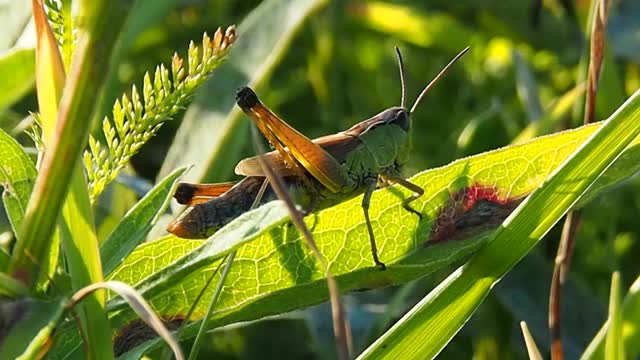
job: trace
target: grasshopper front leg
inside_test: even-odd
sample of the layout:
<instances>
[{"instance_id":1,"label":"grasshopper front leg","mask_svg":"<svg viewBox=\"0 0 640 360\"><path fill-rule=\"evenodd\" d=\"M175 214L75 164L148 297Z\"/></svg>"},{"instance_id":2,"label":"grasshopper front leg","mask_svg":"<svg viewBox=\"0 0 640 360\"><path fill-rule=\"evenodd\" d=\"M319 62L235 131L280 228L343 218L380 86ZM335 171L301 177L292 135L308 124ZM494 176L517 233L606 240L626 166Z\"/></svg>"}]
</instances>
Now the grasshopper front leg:
<instances>
[{"instance_id":1,"label":"grasshopper front leg","mask_svg":"<svg viewBox=\"0 0 640 360\"><path fill-rule=\"evenodd\" d=\"M424 189L413 183L400 177L391 175L384 175L383 177L388 180L401 186L413 192L411 195L402 201L402 205L406 210L415 214L421 219L423 217L421 213L410 206L410 203L416 200L421 197L424 193Z\"/></svg>"},{"instance_id":2,"label":"grasshopper front leg","mask_svg":"<svg viewBox=\"0 0 640 360\"><path fill-rule=\"evenodd\" d=\"M367 178L365 181L365 190L362 202L362 206L364 214L368 232L370 243L371 251L374 262L381 270L385 270L386 268L385 264L380 261L378 257L376 244L372 226L369 214L369 209L371 197L373 193L377 186L377 178Z\"/></svg>"}]
</instances>

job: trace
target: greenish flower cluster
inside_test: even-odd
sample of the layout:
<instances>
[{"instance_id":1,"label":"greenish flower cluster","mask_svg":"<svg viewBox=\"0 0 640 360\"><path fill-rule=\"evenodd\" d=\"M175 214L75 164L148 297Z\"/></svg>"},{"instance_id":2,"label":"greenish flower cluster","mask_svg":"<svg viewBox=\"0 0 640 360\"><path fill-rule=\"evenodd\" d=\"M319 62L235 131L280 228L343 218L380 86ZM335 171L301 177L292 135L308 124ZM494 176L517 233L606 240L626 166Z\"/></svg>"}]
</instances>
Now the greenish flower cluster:
<instances>
[{"instance_id":1,"label":"greenish flower cluster","mask_svg":"<svg viewBox=\"0 0 640 360\"><path fill-rule=\"evenodd\" d=\"M92 136L89 140L89 150L86 150L83 157L88 176L90 195L93 202L110 182L114 180L119 172L150 138L156 134L163 122L169 119L185 107L195 91L221 63L236 38L235 26L230 26L224 32L219 27L212 39L205 33L200 47L190 43L187 56L187 68L183 64L183 59L174 53L170 71L162 64L155 69L153 80L149 73L144 74L142 97L134 84L130 96L124 95L114 103L112 120L107 117L103 120L103 130L106 146Z\"/></svg>"}]
</instances>

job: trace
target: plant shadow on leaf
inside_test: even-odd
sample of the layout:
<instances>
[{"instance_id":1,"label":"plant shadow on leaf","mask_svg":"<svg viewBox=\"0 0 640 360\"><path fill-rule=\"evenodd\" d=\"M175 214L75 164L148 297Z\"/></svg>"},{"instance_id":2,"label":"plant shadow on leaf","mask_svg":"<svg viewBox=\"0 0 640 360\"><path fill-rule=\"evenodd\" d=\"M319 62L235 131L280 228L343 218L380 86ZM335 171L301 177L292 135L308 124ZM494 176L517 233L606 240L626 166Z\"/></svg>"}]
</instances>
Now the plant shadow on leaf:
<instances>
[{"instance_id":1,"label":"plant shadow on leaf","mask_svg":"<svg viewBox=\"0 0 640 360\"><path fill-rule=\"evenodd\" d=\"M310 281L312 274L318 271L316 263L302 247L306 245L299 240L299 235L297 229L290 224L270 230L269 233L274 245L280 257L280 262L283 268L288 272L290 277L295 280L296 285L304 284Z\"/></svg>"}]
</instances>

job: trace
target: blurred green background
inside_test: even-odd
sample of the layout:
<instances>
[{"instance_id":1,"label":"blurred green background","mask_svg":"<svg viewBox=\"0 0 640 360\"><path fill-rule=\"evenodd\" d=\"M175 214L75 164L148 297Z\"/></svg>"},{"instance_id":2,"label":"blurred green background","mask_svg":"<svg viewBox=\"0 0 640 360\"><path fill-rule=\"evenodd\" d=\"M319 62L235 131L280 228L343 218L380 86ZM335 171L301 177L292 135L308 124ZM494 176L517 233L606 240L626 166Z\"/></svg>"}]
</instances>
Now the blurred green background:
<instances>
[{"instance_id":1,"label":"blurred green background","mask_svg":"<svg viewBox=\"0 0 640 360\"><path fill-rule=\"evenodd\" d=\"M585 53L585 32L589 1L536 0L518 1L478 0L456 1L433 0L385 2L334 1L323 5L305 21L269 77L257 90L263 101L293 126L311 138L340 131L391 106L400 105L400 84L393 46L401 48L406 67L408 100L411 104L427 82L461 49L471 45L471 50L428 95L413 116L413 151L405 175L449 163L453 160L580 124L582 108L579 64ZM611 271L621 270L626 288L640 271L638 262L640 225L638 218L640 180L633 178L594 200L585 210L564 302L563 331L567 358L577 358L605 319ZM509 359L527 358L518 323L526 320L543 351L548 351L547 310L548 289L559 236L559 227L499 285L463 330L443 352L440 358ZM140 84L144 73L160 63L169 63L173 51L183 55L190 40L198 41L205 31L212 33L216 27L239 23L261 2L251 1L181 0L165 10L135 38L118 71L120 93L127 91L133 83ZM312 309L215 333L202 357L240 359L257 358L330 358L334 356L329 307L319 306ZM607 43L607 56L597 102L597 119L604 119L640 85L640 3L632 0L615 1L611 13ZM399 287L345 295L344 299L354 336L357 354L449 273L445 272ZM149 182L154 182L181 120L168 122L132 161L131 174ZM12 131L20 119L38 107L33 91L1 114L0 126ZM248 141L224 155L234 161L255 152ZM100 221L108 221L109 211L124 211L132 199L123 197L118 210L112 204ZM216 169L218 179L234 180L233 167Z\"/></svg>"}]
</instances>

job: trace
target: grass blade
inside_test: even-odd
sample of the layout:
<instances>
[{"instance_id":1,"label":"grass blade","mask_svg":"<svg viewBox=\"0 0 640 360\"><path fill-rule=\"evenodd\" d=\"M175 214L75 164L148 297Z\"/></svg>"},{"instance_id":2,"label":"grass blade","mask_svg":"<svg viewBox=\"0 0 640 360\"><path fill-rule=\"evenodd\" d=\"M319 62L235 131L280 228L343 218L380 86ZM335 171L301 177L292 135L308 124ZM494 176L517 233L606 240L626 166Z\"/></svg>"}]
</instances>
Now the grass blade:
<instances>
[{"instance_id":1,"label":"grass blade","mask_svg":"<svg viewBox=\"0 0 640 360\"><path fill-rule=\"evenodd\" d=\"M605 360L621 360L625 359L624 352L624 348L622 328L623 323L622 321L620 291L620 276L619 272L614 272L612 276L610 295L609 310L608 329L605 344Z\"/></svg>"}]
</instances>

